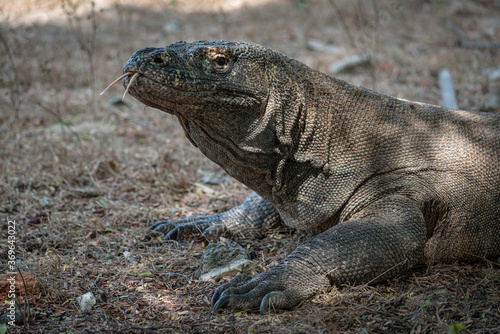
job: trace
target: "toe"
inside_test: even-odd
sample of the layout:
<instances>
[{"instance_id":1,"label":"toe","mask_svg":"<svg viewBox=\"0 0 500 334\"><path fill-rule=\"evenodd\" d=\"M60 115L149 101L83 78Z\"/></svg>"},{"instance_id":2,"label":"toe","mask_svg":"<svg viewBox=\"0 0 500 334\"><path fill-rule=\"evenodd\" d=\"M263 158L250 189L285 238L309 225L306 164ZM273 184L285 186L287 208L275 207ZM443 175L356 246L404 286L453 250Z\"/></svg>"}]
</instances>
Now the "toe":
<instances>
[{"instance_id":1,"label":"toe","mask_svg":"<svg viewBox=\"0 0 500 334\"><path fill-rule=\"evenodd\" d=\"M268 294L264 297L260 305L260 314L262 315L275 312L279 309L290 309L294 307L299 304L301 300L299 292L291 289L288 289L284 291L275 291Z\"/></svg>"},{"instance_id":2,"label":"toe","mask_svg":"<svg viewBox=\"0 0 500 334\"><path fill-rule=\"evenodd\" d=\"M169 221L165 220L161 220L156 222L148 228L151 230L159 232L163 232L167 229L169 224L170 224Z\"/></svg>"},{"instance_id":3,"label":"toe","mask_svg":"<svg viewBox=\"0 0 500 334\"><path fill-rule=\"evenodd\" d=\"M266 295L274 291L278 291L283 290L282 284L273 281L261 282L252 279L250 282L237 287L226 287L222 293L219 293L219 297L217 300L213 299L214 307L213 305L214 312L216 312L223 308L227 308L233 310L246 310L256 308L261 304L261 302Z\"/></svg>"},{"instance_id":4,"label":"toe","mask_svg":"<svg viewBox=\"0 0 500 334\"><path fill-rule=\"evenodd\" d=\"M166 234L163 240L164 242L168 241L177 240L179 239L181 235L180 229L181 228L177 227L173 229Z\"/></svg>"},{"instance_id":5,"label":"toe","mask_svg":"<svg viewBox=\"0 0 500 334\"><path fill-rule=\"evenodd\" d=\"M215 305L221 296L226 290L244 283L249 281L250 279L251 281L252 276L246 274L242 274L236 276L231 280L225 284L218 287L213 296L212 295L211 303L212 307L215 307Z\"/></svg>"}]
</instances>

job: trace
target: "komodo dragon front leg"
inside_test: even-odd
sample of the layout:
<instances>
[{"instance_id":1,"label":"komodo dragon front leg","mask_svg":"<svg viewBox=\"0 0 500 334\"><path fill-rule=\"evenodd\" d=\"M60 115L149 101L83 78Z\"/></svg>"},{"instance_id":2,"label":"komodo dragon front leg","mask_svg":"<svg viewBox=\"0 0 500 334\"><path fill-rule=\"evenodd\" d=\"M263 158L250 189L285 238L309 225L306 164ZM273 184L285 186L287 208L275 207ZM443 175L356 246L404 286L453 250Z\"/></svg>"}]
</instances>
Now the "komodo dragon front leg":
<instances>
[{"instance_id":1,"label":"komodo dragon front leg","mask_svg":"<svg viewBox=\"0 0 500 334\"><path fill-rule=\"evenodd\" d=\"M185 235L196 233L201 233L215 237L222 235L227 233L237 240L261 238L265 236L266 232L280 224L281 220L278 211L270 204L253 191L240 206L235 207L228 211L219 214L207 216L199 216L182 219L175 221L162 220L157 222L150 227L151 230L158 232L165 233L164 241L171 240L177 240L181 238Z\"/></svg>"},{"instance_id":2,"label":"komodo dragon front leg","mask_svg":"<svg viewBox=\"0 0 500 334\"><path fill-rule=\"evenodd\" d=\"M218 288L212 299L214 313L223 308L238 309L248 309L259 307L261 314L278 309L289 309L306 299L337 284L350 284L380 281L402 273L406 270L424 261L425 230L424 217L415 202L403 196L393 195L382 199L367 207L349 219L310 239L299 247L286 258L284 262L253 278L246 277L236 278Z\"/></svg>"}]
</instances>

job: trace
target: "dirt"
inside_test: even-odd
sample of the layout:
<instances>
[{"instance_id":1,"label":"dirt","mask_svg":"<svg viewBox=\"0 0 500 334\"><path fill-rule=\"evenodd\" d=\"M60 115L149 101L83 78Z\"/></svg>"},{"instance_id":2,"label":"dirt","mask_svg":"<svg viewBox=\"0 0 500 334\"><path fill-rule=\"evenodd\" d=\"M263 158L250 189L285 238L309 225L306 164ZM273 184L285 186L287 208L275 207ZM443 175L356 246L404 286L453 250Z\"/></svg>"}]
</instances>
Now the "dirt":
<instances>
[{"instance_id":1,"label":"dirt","mask_svg":"<svg viewBox=\"0 0 500 334\"><path fill-rule=\"evenodd\" d=\"M0 157L0 240L1 274L8 274L9 233L15 225L16 264L21 272L30 272L39 284L40 293L17 299L16 308L27 311L24 325L8 326L9 332L44 333L140 333L144 332L209 333L273 332L278 333L336 333L340 332L455 333L465 327L468 333L500 333L500 261L423 266L381 285L337 286L292 310L261 317L256 310L211 315L210 296L228 276L215 283L198 282L193 276L207 241L195 236L178 243L162 244L158 238L148 239L148 225L159 219L172 219L220 212L240 203L250 191L232 179L189 144L175 118L143 106L128 95L123 103L118 101L124 90L118 85L101 97L98 93L120 74L124 63L135 50L148 46L161 46L177 40L220 39L253 41L283 52L327 74L331 63L356 54L369 56L371 64L337 76L348 81L395 96L435 104L441 104L437 74L444 66L451 71L460 109L499 112L500 81L487 76L500 66L500 2L493 0L432 1L262 0L200 1L106 0L7 0L0 3ZM280 229L262 240L243 243L261 265L269 269L289 254L306 236ZM95 294L97 303L90 312L80 312L76 298L88 292ZM1 303L0 315L7 312L7 303Z\"/></svg>"}]
</instances>

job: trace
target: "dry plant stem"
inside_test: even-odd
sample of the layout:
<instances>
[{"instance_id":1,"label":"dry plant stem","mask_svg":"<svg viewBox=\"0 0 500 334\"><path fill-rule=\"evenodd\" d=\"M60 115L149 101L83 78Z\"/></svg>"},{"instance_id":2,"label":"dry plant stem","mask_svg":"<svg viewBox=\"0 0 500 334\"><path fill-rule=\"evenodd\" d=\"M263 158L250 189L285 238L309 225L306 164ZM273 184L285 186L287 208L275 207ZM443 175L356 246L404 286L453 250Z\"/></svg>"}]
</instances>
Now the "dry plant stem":
<instances>
[{"instance_id":1,"label":"dry plant stem","mask_svg":"<svg viewBox=\"0 0 500 334\"><path fill-rule=\"evenodd\" d=\"M77 10L81 3L64 0L60 0L61 7L65 14L67 19L67 21L74 31L74 35L76 39L87 58L89 79L92 97L91 98L92 107L95 107L95 75L93 66L97 32L97 23L95 9L95 1L91 0L90 2L91 8L88 18L91 22L91 26L90 37L86 41L84 29L84 25L82 22L82 18L77 15Z\"/></svg>"},{"instance_id":2,"label":"dry plant stem","mask_svg":"<svg viewBox=\"0 0 500 334\"><path fill-rule=\"evenodd\" d=\"M26 319L25 322L28 326L31 318L31 312L30 305L28 299L28 291L26 283L19 268L17 266L16 268L22 280L24 288L25 296L24 295L25 308L23 312L23 317Z\"/></svg>"},{"instance_id":3,"label":"dry plant stem","mask_svg":"<svg viewBox=\"0 0 500 334\"><path fill-rule=\"evenodd\" d=\"M338 6L336 5L335 0L327 0L327 1L330 5L330 6L334 11L338 17L342 25L344 32L346 35L349 42L355 50L356 46L354 42L354 39L351 33L349 28L347 26L343 16Z\"/></svg>"},{"instance_id":4,"label":"dry plant stem","mask_svg":"<svg viewBox=\"0 0 500 334\"><path fill-rule=\"evenodd\" d=\"M12 54L12 50L10 45L7 40L2 30L0 30L0 42L4 45L9 63L14 75L13 85L13 89L11 90L10 97L11 103L13 108L16 113L16 117L19 117L19 113L21 102L20 82L19 74Z\"/></svg>"}]
</instances>

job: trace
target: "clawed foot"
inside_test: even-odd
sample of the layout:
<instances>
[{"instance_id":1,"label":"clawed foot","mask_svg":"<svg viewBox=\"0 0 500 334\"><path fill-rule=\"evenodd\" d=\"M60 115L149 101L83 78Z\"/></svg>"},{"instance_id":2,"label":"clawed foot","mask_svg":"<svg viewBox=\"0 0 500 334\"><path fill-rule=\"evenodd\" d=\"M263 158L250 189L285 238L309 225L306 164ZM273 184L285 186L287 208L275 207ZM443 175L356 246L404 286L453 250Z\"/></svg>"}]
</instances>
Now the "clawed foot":
<instances>
[{"instance_id":1,"label":"clawed foot","mask_svg":"<svg viewBox=\"0 0 500 334\"><path fill-rule=\"evenodd\" d=\"M269 229L280 224L281 220L278 212L265 200L255 193L251 193L244 202L244 203L227 211L214 215L193 217L172 221L163 220L157 222L150 227L151 232L160 232L165 234L164 241L173 240L180 240L185 236L200 233L204 236L214 240L227 232L233 239L253 239L263 237Z\"/></svg>"},{"instance_id":2,"label":"clawed foot","mask_svg":"<svg viewBox=\"0 0 500 334\"><path fill-rule=\"evenodd\" d=\"M291 270L291 266L279 265L266 272L262 273L252 278L247 275L239 275L227 283L219 287L214 294L211 302L214 314L225 308L232 310L246 310L259 308L260 314L265 314L270 312L274 312L279 309L291 309L298 305L300 302L309 298L317 293L330 287L329 281L326 277L317 275L312 273L309 275L299 268L295 271Z\"/></svg>"},{"instance_id":3,"label":"clawed foot","mask_svg":"<svg viewBox=\"0 0 500 334\"><path fill-rule=\"evenodd\" d=\"M174 221L162 220L157 222L150 227L150 231L155 232L165 233L164 242L172 240L179 240L186 236L191 235L196 233L200 233L204 236L218 236L225 232L225 226L220 221L220 214L217 215L187 218Z\"/></svg>"}]
</instances>

